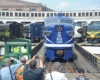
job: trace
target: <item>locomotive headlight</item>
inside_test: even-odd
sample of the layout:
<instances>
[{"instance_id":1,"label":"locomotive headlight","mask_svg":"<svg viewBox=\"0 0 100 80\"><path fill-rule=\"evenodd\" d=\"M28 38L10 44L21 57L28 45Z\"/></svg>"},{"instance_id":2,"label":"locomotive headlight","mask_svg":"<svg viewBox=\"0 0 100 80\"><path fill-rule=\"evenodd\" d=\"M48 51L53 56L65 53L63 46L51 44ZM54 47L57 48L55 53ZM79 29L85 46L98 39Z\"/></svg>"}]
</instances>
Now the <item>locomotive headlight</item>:
<instances>
[{"instance_id":1,"label":"locomotive headlight","mask_svg":"<svg viewBox=\"0 0 100 80\"><path fill-rule=\"evenodd\" d=\"M68 36L74 36L74 32L72 31L67 31Z\"/></svg>"},{"instance_id":2,"label":"locomotive headlight","mask_svg":"<svg viewBox=\"0 0 100 80\"><path fill-rule=\"evenodd\" d=\"M51 35L51 31L44 31L44 36L50 36Z\"/></svg>"}]
</instances>

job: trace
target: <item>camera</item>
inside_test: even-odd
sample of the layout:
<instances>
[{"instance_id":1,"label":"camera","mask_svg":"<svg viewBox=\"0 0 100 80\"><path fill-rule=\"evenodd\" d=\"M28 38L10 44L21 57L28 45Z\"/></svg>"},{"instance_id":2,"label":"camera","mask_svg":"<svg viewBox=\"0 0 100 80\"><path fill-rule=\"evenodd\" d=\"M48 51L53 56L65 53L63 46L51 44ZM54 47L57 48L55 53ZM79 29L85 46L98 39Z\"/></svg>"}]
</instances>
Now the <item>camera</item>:
<instances>
[{"instance_id":1,"label":"camera","mask_svg":"<svg viewBox=\"0 0 100 80\"><path fill-rule=\"evenodd\" d=\"M14 62L14 60L11 60L12 65Z\"/></svg>"},{"instance_id":2,"label":"camera","mask_svg":"<svg viewBox=\"0 0 100 80\"><path fill-rule=\"evenodd\" d=\"M38 54L37 56L36 54L35 59L39 58Z\"/></svg>"}]
</instances>

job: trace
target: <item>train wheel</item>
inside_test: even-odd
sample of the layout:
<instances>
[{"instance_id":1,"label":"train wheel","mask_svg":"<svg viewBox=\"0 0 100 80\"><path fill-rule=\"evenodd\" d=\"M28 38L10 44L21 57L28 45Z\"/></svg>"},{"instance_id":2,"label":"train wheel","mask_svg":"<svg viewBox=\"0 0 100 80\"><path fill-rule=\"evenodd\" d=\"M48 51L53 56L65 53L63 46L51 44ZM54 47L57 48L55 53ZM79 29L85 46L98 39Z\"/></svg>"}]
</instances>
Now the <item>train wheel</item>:
<instances>
[{"instance_id":1,"label":"train wheel","mask_svg":"<svg viewBox=\"0 0 100 80\"><path fill-rule=\"evenodd\" d=\"M50 62L50 58L45 57L45 61L48 62Z\"/></svg>"},{"instance_id":2,"label":"train wheel","mask_svg":"<svg viewBox=\"0 0 100 80\"><path fill-rule=\"evenodd\" d=\"M73 58L69 58L68 60L69 62L73 62L75 60Z\"/></svg>"}]
</instances>

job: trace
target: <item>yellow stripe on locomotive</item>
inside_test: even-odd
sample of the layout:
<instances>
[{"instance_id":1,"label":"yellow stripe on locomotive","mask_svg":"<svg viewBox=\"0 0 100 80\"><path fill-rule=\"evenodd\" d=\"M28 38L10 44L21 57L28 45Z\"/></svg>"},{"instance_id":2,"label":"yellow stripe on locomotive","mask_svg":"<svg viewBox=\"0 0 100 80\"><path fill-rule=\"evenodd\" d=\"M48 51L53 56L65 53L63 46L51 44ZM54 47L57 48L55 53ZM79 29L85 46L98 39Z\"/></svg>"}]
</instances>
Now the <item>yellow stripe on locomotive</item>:
<instances>
[{"instance_id":1,"label":"yellow stripe on locomotive","mask_svg":"<svg viewBox=\"0 0 100 80\"><path fill-rule=\"evenodd\" d=\"M93 32L95 31L90 31L92 32L87 32L87 34L86 38L100 38L100 32L98 31Z\"/></svg>"}]
</instances>

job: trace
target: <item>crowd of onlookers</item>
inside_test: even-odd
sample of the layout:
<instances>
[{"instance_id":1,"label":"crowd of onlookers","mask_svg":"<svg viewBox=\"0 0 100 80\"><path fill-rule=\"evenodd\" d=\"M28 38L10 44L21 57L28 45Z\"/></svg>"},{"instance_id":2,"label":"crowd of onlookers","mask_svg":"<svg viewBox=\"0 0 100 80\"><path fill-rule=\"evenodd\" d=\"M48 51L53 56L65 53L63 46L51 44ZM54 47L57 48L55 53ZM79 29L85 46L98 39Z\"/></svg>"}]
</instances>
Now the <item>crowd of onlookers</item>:
<instances>
[{"instance_id":1,"label":"crowd of onlookers","mask_svg":"<svg viewBox=\"0 0 100 80\"><path fill-rule=\"evenodd\" d=\"M35 55L32 59L28 60L27 61L25 57L20 58L20 60L18 60L12 57L10 58L6 58L4 61L4 65L5 63L4 68L3 66L0 70L0 80L44 80L42 79L47 80L68 80L62 72L61 74L61 64L59 62L55 62L55 63L52 68L52 72L50 72L46 71L46 73L45 78L43 74L44 74L44 69L43 65L42 58L41 56L38 57L39 63L39 65L37 65L36 57ZM81 69L78 69L77 77L74 79L72 80L88 80L90 79L86 78L85 77L84 69L83 68L79 68ZM13 64L16 62L18 64Z\"/></svg>"}]
</instances>

